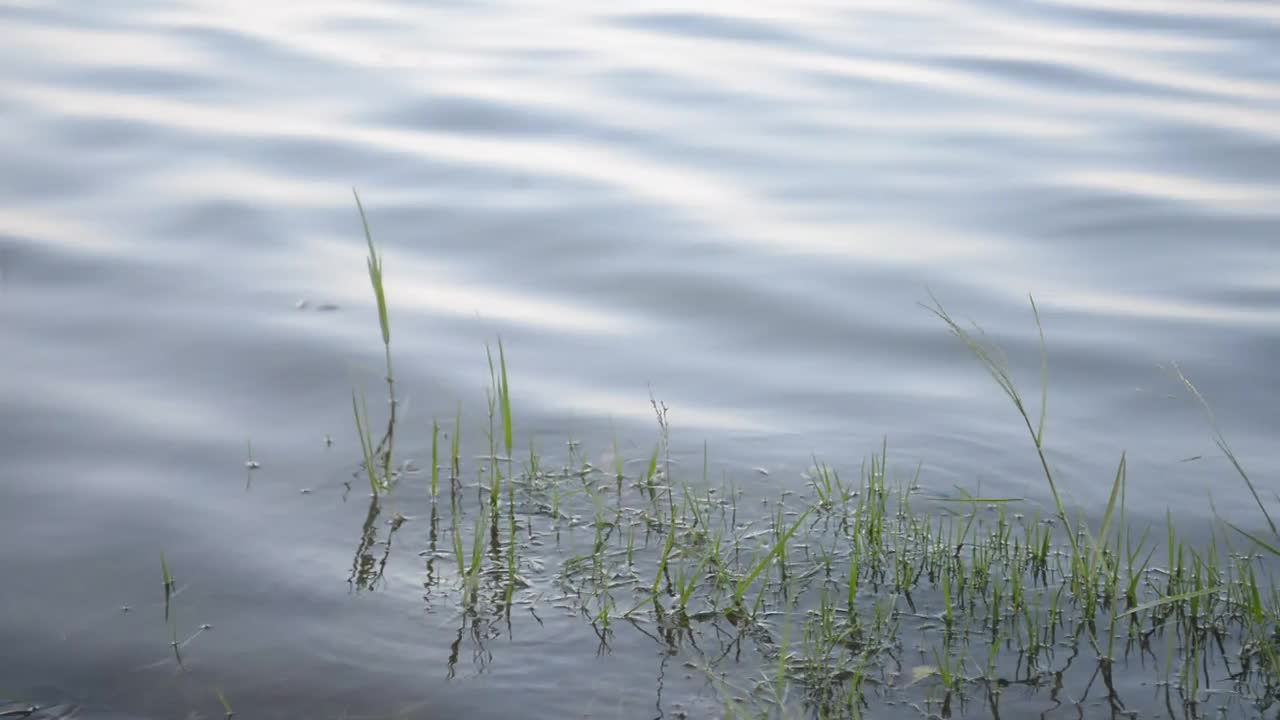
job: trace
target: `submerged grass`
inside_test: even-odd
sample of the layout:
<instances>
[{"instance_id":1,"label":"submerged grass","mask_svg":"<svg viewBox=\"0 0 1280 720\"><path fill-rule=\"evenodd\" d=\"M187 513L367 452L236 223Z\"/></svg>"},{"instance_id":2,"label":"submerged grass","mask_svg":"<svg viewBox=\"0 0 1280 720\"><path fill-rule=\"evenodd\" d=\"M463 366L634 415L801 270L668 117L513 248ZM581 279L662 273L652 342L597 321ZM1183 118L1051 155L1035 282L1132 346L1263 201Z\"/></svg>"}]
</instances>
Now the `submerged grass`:
<instances>
[{"instance_id":1,"label":"submerged grass","mask_svg":"<svg viewBox=\"0 0 1280 720\"><path fill-rule=\"evenodd\" d=\"M512 608L523 606L540 625L547 606L584 619L606 653L624 629L659 643L663 658L679 655L718 692L725 717L873 717L900 702L928 717L983 713L998 718L1010 687L1045 696L1045 708L1095 703L1116 715L1155 700L1133 698L1134 682L1118 683L1116 670L1147 673L1165 705L1193 718L1212 712L1262 712L1280 704L1280 600L1265 556L1280 556L1280 540L1257 490L1214 425L1218 443L1249 487L1272 532L1268 538L1223 521L1203 543L1192 543L1168 520L1162 539L1148 527L1134 528L1127 507L1128 458L1119 457L1105 508L1092 516L1068 510L1047 457L1048 356L1042 319L1031 299L1041 353L1039 408L1030 408L998 349L954 319L936 300L927 308L959 339L1009 399L1038 459L1051 503L1044 518L1035 502L958 491L958 497L932 498L919 491L919 470L892 476L886 442L852 474L814 458L801 493L783 492L757 510L733 484L712 487L704 445L700 477L674 478L666 405L652 400L660 436L631 475L614 439L607 469L594 466L571 441L565 457L541 458L532 440L523 469L513 459L516 434L505 345L486 349L489 370L487 452L475 469L473 502L464 491L460 406L449 443L451 577L428 563L428 598L460 608L463 623L450 662L450 677L466 627L480 650L501 619L512 633ZM383 441L375 443L364 403L352 400L364 468L376 497L392 490L391 451L396 419L382 265L361 209L387 366L391 419ZM440 427L431 422L431 547L435 553Z\"/></svg>"}]
</instances>

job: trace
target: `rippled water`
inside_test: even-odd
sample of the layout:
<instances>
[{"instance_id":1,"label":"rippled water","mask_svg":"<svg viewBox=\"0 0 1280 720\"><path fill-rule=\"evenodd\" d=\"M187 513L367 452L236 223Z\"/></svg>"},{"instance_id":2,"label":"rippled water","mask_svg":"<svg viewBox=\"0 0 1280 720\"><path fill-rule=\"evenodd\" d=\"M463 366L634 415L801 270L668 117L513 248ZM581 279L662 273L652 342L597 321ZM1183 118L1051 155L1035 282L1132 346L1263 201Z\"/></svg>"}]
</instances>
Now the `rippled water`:
<instances>
[{"instance_id":1,"label":"rippled water","mask_svg":"<svg viewBox=\"0 0 1280 720\"><path fill-rule=\"evenodd\" d=\"M1280 6L1268 1L1112 0L701 3L181 2L78 3L0 0L0 473L0 695L70 697L167 714L214 683L234 689L240 706L299 711L403 707L429 696L431 717L504 715L511 706L629 716L654 710L653 679L625 659L595 663L592 679L567 698L557 678L582 670L570 638L530 630L502 652L546 662L497 666L462 683L445 680L449 619L423 615L409 565L380 593L350 596L345 574L364 509L339 503L338 487L356 461L349 406L352 385L376 389L381 356L350 187L358 185L386 257L395 354L416 453L426 445L430 417L451 418L459 402L478 431L486 381L484 342L500 334L509 353L517 421L549 453L570 437L644 456L656 435L649 392L668 403L676 446L699 453L705 439L721 470L762 486L794 483L813 453L848 467L881 443L939 493L956 485L1041 498L1034 457L1007 401L920 304L933 294L955 315L980 321L1035 396L1039 360L1028 292L1037 298L1050 352L1049 444L1074 504L1098 503L1124 450L1139 514L1207 520L1209 492L1220 511L1250 518L1251 501L1214 445L1203 417L1166 367L1176 361L1209 398L1233 447L1269 494L1276 479L1280 338ZM193 680L166 682L164 628L131 607L157 602L160 549L192 584L185 612L213 625ZM250 495L244 489L247 442L262 465Z\"/></svg>"}]
</instances>

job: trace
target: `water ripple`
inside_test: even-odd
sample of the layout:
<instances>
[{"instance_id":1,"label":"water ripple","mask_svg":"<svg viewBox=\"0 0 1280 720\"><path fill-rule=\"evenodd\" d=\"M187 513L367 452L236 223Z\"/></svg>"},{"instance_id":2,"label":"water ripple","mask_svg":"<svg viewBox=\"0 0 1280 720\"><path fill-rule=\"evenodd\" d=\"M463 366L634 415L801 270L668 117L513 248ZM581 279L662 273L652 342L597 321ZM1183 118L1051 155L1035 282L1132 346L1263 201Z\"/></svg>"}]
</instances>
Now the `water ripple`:
<instances>
[{"instance_id":1,"label":"water ripple","mask_svg":"<svg viewBox=\"0 0 1280 720\"><path fill-rule=\"evenodd\" d=\"M387 261L394 348L412 423L484 405L484 343L501 334L509 354L519 424L531 434L606 448L614 431L644 453L654 432L649 392L670 403L677 447L709 443L733 468L768 462L797 471L768 482L792 482L813 451L849 467L884 438L937 479L1033 495L1017 426L1002 398L919 303L934 294L960 317L976 319L1007 351L1017 376L1035 382L1041 358L1026 295L1040 302L1051 359L1050 441L1079 503L1104 502L1115 455L1131 450L1131 492L1195 510L1204 492L1180 458L1213 449L1200 417L1160 365L1178 359L1212 400L1237 449L1269 483L1280 388L1280 278L1275 271L1280 224L1280 5L1266 0L901 0L620 3L173 0L120 3L0 2L0 266L0 394L15 401L0 408L0 455L15 474L51 467L76 499L60 536L95 568L113 568L83 508L107 508L127 520L118 542L151 549L161 535L198 557L259 556L263 569L302 563L321 582L332 547L255 539L254 528L299 529L275 500L243 507L243 440L274 453L274 493L308 472L338 486L349 471L350 388L377 385L382 346L364 272L363 237L349 190L358 185ZM46 489L0 490L0 544L54 533L3 508L32 506ZM319 621L280 614L287 629L308 634ZM407 430L404 451L421 454L426 429ZM331 637L336 658L358 641ZM315 442L327 432L340 440L330 452ZM353 670L352 684L377 682Z\"/></svg>"}]
</instances>

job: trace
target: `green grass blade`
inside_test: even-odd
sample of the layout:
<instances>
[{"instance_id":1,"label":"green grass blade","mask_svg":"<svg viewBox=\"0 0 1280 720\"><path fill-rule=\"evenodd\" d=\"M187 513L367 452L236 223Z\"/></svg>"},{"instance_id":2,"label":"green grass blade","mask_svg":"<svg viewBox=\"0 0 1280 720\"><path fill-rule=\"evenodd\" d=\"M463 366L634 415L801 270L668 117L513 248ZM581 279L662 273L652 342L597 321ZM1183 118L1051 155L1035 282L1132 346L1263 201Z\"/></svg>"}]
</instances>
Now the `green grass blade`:
<instances>
[{"instance_id":1,"label":"green grass blade","mask_svg":"<svg viewBox=\"0 0 1280 720\"><path fill-rule=\"evenodd\" d=\"M1147 610L1168 605L1181 603L1188 600L1218 593L1226 590L1228 586L1221 585L1217 586L1170 595L1139 605L1117 616L1122 617L1136 614Z\"/></svg>"},{"instance_id":2,"label":"green grass blade","mask_svg":"<svg viewBox=\"0 0 1280 720\"><path fill-rule=\"evenodd\" d=\"M431 494L434 499L438 493L439 465L438 447L439 433L439 424L433 417L432 426L431 457Z\"/></svg>"},{"instance_id":3,"label":"green grass blade","mask_svg":"<svg viewBox=\"0 0 1280 720\"><path fill-rule=\"evenodd\" d=\"M372 491L375 497L386 488L385 484L377 475L375 452L374 445L370 431L367 414L367 404L357 401L356 391L352 390L352 404L358 437L361 445L362 455Z\"/></svg>"},{"instance_id":4,"label":"green grass blade","mask_svg":"<svg viewBox=\"0 0 1280 720\"><path fill-rule=\"evenodd\" d=\"M624 478L624 461L619 449L616 432L611 418L610 423L612 435L612 448L616 480L621 488L621 483Z\"/></svg>"},{"instance_id":5,"label":"green grass blade","mask_svg":"<svg viewBox=\"0 0 1280 720\"><path fill-rule=\"evenodd\" d=\"M498 340L500 373L500 398L504 445L508 457L512 456L513 446L513 425L507 368L505 360L505 350L500 336Z\"/></svg>"},{"instance_id":6,"label":"green grass blade","mask_svg":"<svg viewBox=\"0 0 1280 720\"><path fill-rule=\"evenodd\" d=\"M1245 530L1228 521L1223 520L1228 526L1239 534L1243 535L1268 552L1273 555L1280 557L1280 549L1262 539L1255 534Z\"/></svg>"},{"instance_id":7,"label":"green grass blade","mask_svg":"<svg viewBox=\"0 0 1280 720\"><path fill-rule=\"evenodd\" d=\"M1229 445L1217 422L1216 417L1208 403L1195 385L1184 375L1176 364L1172 366L1178 378L1198 402L1203 409L1215 438L1215 443L1228 459L1236 471L1244 481L1267 522L1273 535L1280 534L1276 525L1261 499L1254 484Z\"/></svg>"},{"instance_id":8,"label":"green grass blade","mask_svg":"<svg viewBox=\"0 0 1280 720\"><path fill-rule=\"evenodd\" d=\"M360 217L368 248L367 266L372 287L376 297L379 320L384 345L389 345L390 339L388 314L383 282L383 261L374 243L363 206L357 191L353 187L353 193Z\"/></svg>"},{"instance_id":9,"label":"green grass blade","mask_svg":"<svg viewBox=\"0 0 1280 720\"><path fill-rule=\"evenodd\" d=\"M175 587L175 582L169 570L165 553L161 551L160 556L162 575L164 602L164 610L165 622L168 622L170 614L170 603Z\"/></svg>"},{"instance_id":10,"label":"green grass blade","mask_svg":"<svg viewBox=\"0 0 1280 720\"><path fill-rule=\"evenodd\" d=\"M958 338L979 361L1014 405L1025 425L1035 446L1039 460L1059 517L1067 531L1066 535L1074 556L1079 556L1080 550L1073 526L1066 512L1042 442L1043 425L1038 429L1033 424L1008 367L993 347L976 338L948 314L937 299L931 296L934 304L925 308L945 323L954 336ZM1047 386L1041 390L1047 397ZM1040 332L1043 336L1043 327L1039 326ZM1038 310L1035 315L1039 324ZM1042 401L1042 412L1046 405Z\"/></svg>"},{"instance_id":11,"label":"green grass blade","mask_svg":"<svg viewBox=\"0 0 1280 720\"><path fill-rule=\"evenodd\" d=\"M453 436L451 439L451 476L455 481L460 478L460 446L461 424L461 401L457 406Z\"/></svg>"},{"instance_id":12,"label":"green grass blade","mask_svg":"<svg viewBox=\"0 0 1280 720\"><path fill-rule=\"evenodd\" d=\"M755 579L768 565L774 558L784 551L785 544L798 530L811 511L810 509L806 509L791 527L778 541L770 551L754 568L746 577L739 581L735 595L736 602L740 604L746 590Z\"/></svg>"},{"instance_id":13,"label":"green grass blade","mask_svg":"<svg viewBox=\"0 0 1280 720\"><path fill-rule=\"evenodd\" d=\"M1107 506L1104 513L1096 544L1098 553L1106 544L1108 535L1118 500L1121 497L1126 475L1126 454L1122 453Z\"/></svg>"},{"instance_id":14,"label":"green grass blade","mask_svg":"<svg viewBox=\"0 0 1280 720\"><path fill-rule=\"evenodd\" d=\"M1041 401L1039 419L1035 436L1037 445L1043 445L1043 441L1047 410L1048 373L1047 360L1047 349L1041 317L1033 296L1028 295L1033 312L1039 336L1039 346L1041 358Z\"/></svg>"}]
</instances>

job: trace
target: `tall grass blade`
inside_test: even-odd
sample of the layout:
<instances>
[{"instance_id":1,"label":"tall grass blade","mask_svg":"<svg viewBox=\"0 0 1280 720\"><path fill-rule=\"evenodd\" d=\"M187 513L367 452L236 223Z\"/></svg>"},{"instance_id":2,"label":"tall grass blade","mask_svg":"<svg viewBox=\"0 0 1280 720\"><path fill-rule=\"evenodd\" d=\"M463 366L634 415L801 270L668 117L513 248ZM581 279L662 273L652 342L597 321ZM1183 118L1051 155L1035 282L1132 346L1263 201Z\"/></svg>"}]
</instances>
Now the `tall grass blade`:
<instances>
[{"instance_id":1,"label":"tall grass blade","mask_svg":"<svg viewBox=\"0 0 1280 720\"><path fill-rule=\"evenodd\" d=\"M1244 536L1272 555L1280 557L1280 549L1259 537L1255 534L1243 529L1233 523L1224 520L1225 524L1238 533Z\"/></svg>"},{"instance_id":2,"label":"tall grass blade","mask_svg":"<svg viewBox=\"0 0 1280 720\"><path fill-rule=\"evenodd\" d=\"M1047 350L1041 317L1033 296L1028 295L1039 336L1039 346L1041 358L1041 401L1039 419L1035 435L1037 446L1042 445L1043 441L1047 410L1048 369L1047 358Z\"/></svg>"},{"instance_id":3,"label":"tall grass blade","mask_svg":"<svg viewBox=\"0 0 1280 720\"><path fill-rule=\"evenodd\" d=\"M433 417L432 426L431 457L431 493L434 500L438 493L439 465L438 447L439 433L439 424Z\"/></svg>"},{"instance_id":4,"label":"tall grass blade","mask_svg":"<svg viewBox=\"0 0 1280 720\"><path fill-rule=\"evenodd\" d=\"M1240 463L1237 457L1229 445L1217 422L1216 417L1208 403L1195 385L1184 375L1179 366L1174 363L1173 368L1178 378L1198 402L1205 413L1213 433L1216 445L1221 450L1244 481L1267 522L1273 535L1278 534L1277 526L1262 501L1254 484Z\"/></svg>"},{"instance_id":5,"label":"tall grass blade","mask_svg":"<svg viewBox=\"0 0 1280 720\"><path fill-rule=\"evenodd\" d=\"M368 248L367 266L371 284L375 294L380 326L384 345L389 345L390 340L388 311L383 286L383 261L375 246L364 209L357 190L353 188L353 193L360 217Z\"/></svg>"},{"instance_id":6,"label":"tall grass blade","mask_svg":"<svg viewBox=\"0 0 1280 720\"><path fill-rule=\"evenodd\" d=\"M513 450L513 425L507 368L505 360L505 350L500 336L498 340L500 373L499 382L499 391L504 443L507 457L511 457Z\"/></svg>"},{"instance_id":7,"label":"tall grass blade","mask_svg":"<svg viewBox=\"0 0 1280 720\"><path fill-rule=\"evenodd\" d=\"M1067 530L1066 534L1074 555L1078 557L1080 551L1073 527L1067 514L1047 459L1042 441L1043 424L1038 431L1032 423L1031 418L1009 369L993 348L976 338L949 315L936 298L932 298L934 306L923 306L946 324L954 336L958 338L979 361L1014 405L1025 425L1035 445L1038 457L1052 495L1059 518ZM1043 337L1043 329L1036 310L1037 324ZM1047 387L1041 390L1047 396ZM1046 369L1044 377L1048 378Z\"/></svg>"},{"instance_id":8,"label":"tall grass blade","mask_svg":"<svg viewBox=\"0 0 1280 720\"><path fill-rule=\"evenodd\" d=\"M1096 542L1096 547L1099 553L1106 544L1108 535L1112 522L1118 499L1123 496L1123 490L1125 483L1127 462L1125 453L1122 453L1107 506L1104 513Z\"/></svg>"}]
</instances>

